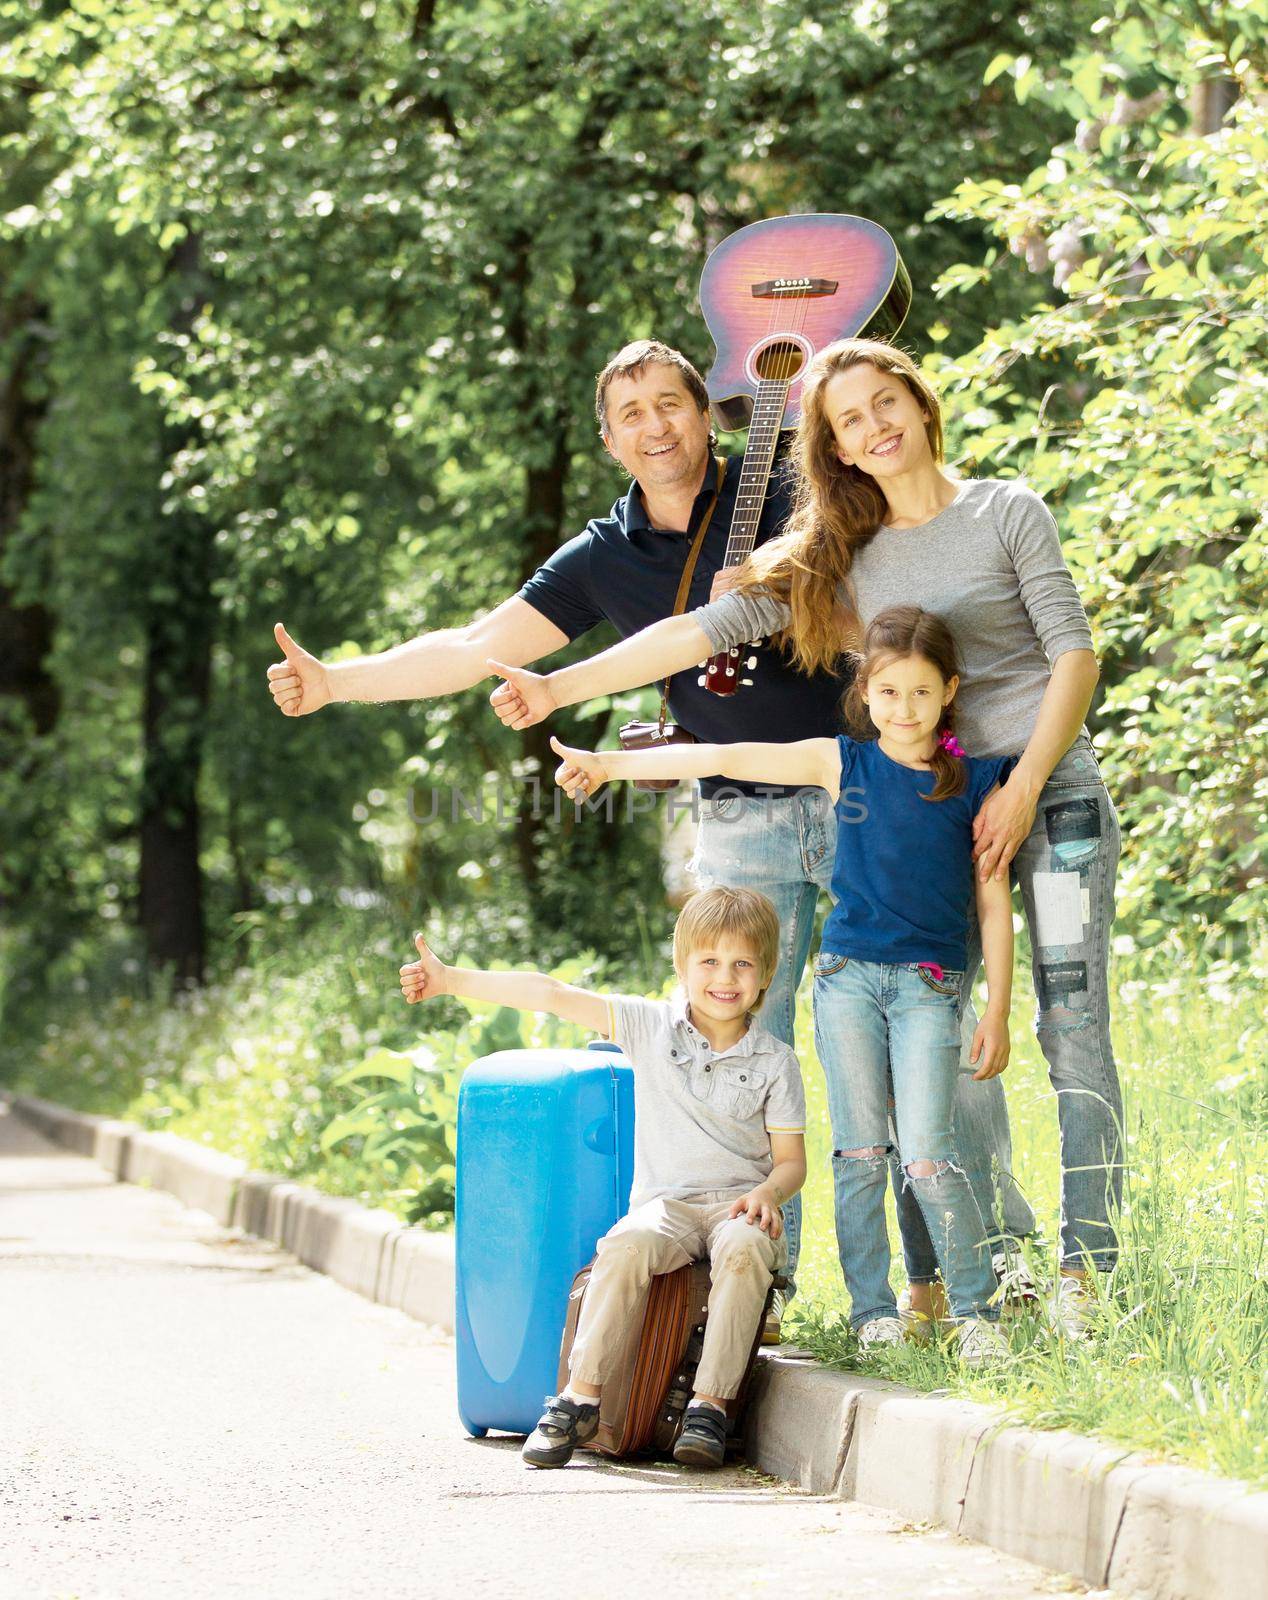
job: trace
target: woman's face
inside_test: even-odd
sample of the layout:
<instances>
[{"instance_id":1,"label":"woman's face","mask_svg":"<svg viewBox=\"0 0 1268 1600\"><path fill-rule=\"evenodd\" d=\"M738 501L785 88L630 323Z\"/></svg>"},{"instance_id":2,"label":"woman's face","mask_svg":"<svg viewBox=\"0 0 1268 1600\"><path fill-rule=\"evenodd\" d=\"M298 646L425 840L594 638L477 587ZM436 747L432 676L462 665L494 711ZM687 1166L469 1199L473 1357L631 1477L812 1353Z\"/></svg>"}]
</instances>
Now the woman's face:
<instances>
[{"instance_id":1,"label":"woman's face","mask_svg":"<svg viewBox=\"0 0 1268 1600\"><path fill-rule=\"evenodd\" d=\"M823 399L826 418L831 426L839 459L881 480L905 474L933 459L925 425L929 415L901 377L882 371L870 363L861 363L834 375L824 384Z\"/></svg>"}]
</instances>

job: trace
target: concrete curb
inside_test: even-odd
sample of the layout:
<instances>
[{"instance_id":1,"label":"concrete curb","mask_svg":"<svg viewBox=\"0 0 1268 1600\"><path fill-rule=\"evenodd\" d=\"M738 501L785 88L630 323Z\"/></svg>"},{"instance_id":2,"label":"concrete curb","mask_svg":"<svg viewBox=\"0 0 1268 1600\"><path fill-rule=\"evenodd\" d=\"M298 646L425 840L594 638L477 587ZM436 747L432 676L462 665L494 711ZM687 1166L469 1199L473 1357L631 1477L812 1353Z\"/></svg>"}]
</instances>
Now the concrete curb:
<instances>
[{"instance_id":1,"label":"concrete curb","mask_svg":"<svg viewBox=\"0 0 1268 1600\"><path fill-rule=\"evenodd\" d=\"M898 1385L818 1367L808 1356L786 1348L764 1355L755 1374L747 1425L747 1458L756 1468L820 1494L860 1500L918 1521L934 1522L1001 1551L1143 1600L1268 1600L1268 1495L1191 1469L1157 1464L1124 1449L1066 1432L1044 1432L1011 1425L1004 1414L984 1406L913 1392ZM134 1125L71 1111L39 1099L4 1093L12 1108L47 1137L96 1160L119 1179L148 1181L248 1233L270 1240L361 1295L453 1332L454 1252L452 1237L402 1227L397 1219L273 1175L246 1171L244 1164L172 1135L145 1133Z\"/></svg>"},{"instance_id":2,"label":"concrete curb","mask_svg":"<svg viewBox=\"0 0 1268 1600\"><path fill-rule=\"evenodd\" d=\"M884 1507L916 1521L938 1522L959 1535L1103 1588L1149 1600L1268 1600L1268 1495L1196 1470L1162 1465L1124 1449L1067 1432L1044 1432L1011 1425L1001 1412L973 1403L914 1393L896 1384L821 1368L793 1349L767 1354L756 1372L747 1421L747 1457L753 1466L811 1490Z\"/></svg>"}]
</instances>

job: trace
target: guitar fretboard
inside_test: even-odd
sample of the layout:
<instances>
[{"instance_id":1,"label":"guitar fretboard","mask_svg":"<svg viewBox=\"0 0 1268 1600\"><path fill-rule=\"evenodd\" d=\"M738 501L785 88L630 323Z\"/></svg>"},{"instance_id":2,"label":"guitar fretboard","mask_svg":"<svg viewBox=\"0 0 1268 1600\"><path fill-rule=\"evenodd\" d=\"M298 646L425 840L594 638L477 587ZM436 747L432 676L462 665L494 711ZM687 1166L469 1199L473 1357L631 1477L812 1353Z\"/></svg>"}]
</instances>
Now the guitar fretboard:
<instances>
[{"instance_id":1,"label":"guitar fretboard","mask_svg":"<svg viewBox=\"0 0 1268 1600\"><path fill-rule=\"evenodd\" d=\"M752 552L792 379L758 379L753 410L724 562L725 567L740 565Z\"/></svg>"}]
</instances>

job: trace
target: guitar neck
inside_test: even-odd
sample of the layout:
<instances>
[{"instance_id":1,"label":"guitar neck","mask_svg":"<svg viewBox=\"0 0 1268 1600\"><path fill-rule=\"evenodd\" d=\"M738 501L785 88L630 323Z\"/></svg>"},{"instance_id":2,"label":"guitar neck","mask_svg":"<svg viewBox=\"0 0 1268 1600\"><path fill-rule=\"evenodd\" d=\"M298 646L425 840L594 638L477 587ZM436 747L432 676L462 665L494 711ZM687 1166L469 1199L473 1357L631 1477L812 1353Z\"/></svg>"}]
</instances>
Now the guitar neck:
<instances>
[{"instance_id":1,"label":"guitar neck","mask_svg":"<svg viewBox=\"0 0 1268 1600\"><path fill-rule=\"evenodd\" d=\"M757 388L723 566L728 567L742 564L753 550L782 423L790 384L790 380L759 380Z\"/></svg>"}]
</instances>

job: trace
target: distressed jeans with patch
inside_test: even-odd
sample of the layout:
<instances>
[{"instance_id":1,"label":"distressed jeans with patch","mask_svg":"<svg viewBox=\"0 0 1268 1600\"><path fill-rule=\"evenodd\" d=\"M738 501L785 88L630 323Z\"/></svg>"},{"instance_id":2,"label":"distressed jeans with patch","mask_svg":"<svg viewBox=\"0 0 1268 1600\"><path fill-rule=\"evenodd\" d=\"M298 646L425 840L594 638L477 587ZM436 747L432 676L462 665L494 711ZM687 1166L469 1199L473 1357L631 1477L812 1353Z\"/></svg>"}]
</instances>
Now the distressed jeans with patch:
<instances>
[{"instance_id":1,"label":"distressed jeans with patch","mask_svg":"<svg viewBox=\"0 0 1268 1600\"><path fill-rule=\"evenodd\" d=\"M1034 825L1011 864L1012 883L1019 885L1032 947L1032 973L1038 1003L1034 1025L1057 1100L1062 1171L1060 1246L1062 1265L1108 1271L1118 1256L1112 1219L1121 1202L1121 1094L1110 1036L1108 962L1121 834L1116 810L1102 780L1089 738L1081 734L1053 771L1039 798ZM909 1274L918 1280L928 1276L935 1256L929 1241L920 1237L921 1218L908 1200L902 1217L904 1248ZM973 909L963 992L970 992L981 963L981 942ZM989 1084L974 1084L962 1074L955 1115L957 1130L963 1126L963 1105Z\"/></svg>"},{"instance_id":2,"label":"distressed jeans with patch","mask_svg":"<svg viewBox=\"0 0 1268 1600\"><path fill-rule=\"evenodd\" d=\"M889 1281L890 1249L884 1214L890 1155L890 1096L905 1187L916 1197L955 1319L995 1319L999 1312L990 1304L996 1285L980 1211L956 1150L952 1132L952 1103L960 1056L960 973L949 973L940 979L914 965L865 962L824 951L816 958L814 996L816 1048L825 1073L832 1127L835 1216L839 1257L852 1304L851 1323L856 1329L876 1317L897 1317L896 1300ZM911 1171L927 1165L935 1169L927 1174Z\"/></svg>"},{"instance_id":3,"label":"distressed jeans with patch","mask_svg":"<svg viewBox=\"0 0 1268 1600\"><path fill-rule=\"evenodd\" d=\"M723 1399L733 1398L743 1380L770 1284L786 1259L785 1236L775 1240L745 1217L730 1218L732 1198L706 1192L689 1200L658 1198L629 1212L600 1240L569 1362L570 1377L601 1389L611 1375L611 1362L622 1347L631 1321L645 1300L652 1277L709 1257L712 1283L701 1357L695 1379L695 1392Z\"/></svg>"}]
</instances>

